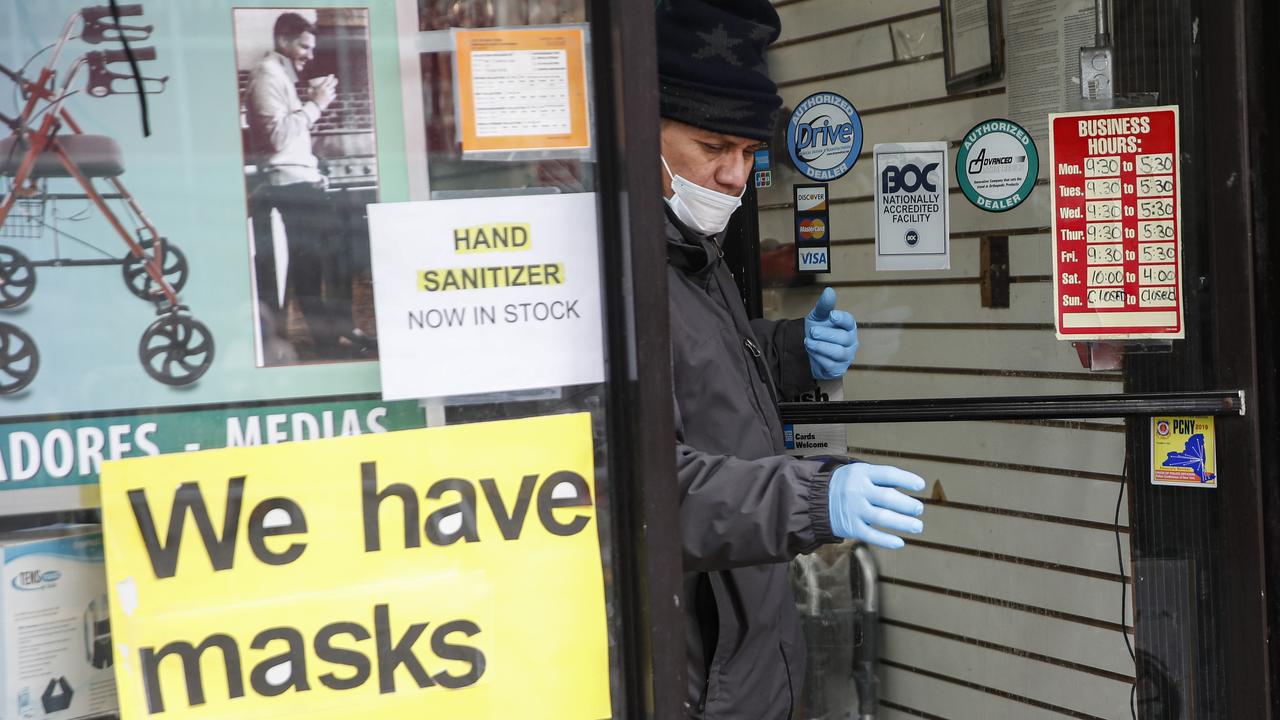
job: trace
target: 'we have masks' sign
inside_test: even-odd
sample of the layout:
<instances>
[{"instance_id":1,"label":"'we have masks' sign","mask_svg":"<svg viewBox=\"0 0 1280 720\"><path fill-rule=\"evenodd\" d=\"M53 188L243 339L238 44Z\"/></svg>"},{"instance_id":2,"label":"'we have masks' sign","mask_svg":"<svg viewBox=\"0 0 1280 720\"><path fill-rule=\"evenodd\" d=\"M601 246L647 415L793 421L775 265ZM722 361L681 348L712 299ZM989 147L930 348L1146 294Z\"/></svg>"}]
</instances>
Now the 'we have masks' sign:
<instances>
[{"instance_id":1,"label":"'we have masks' sign","mask_svg":"<svg viewBox=\"0 0 1280 720\"><path fill-rule=\"evenodd\" d=\"M122 718L506 718L602 718L611 715L601 556L592 495L593 461L589 415L574 414L277 445L127 459L102 465L102 495L117 680Z\"/></svg>"}]
</instances>

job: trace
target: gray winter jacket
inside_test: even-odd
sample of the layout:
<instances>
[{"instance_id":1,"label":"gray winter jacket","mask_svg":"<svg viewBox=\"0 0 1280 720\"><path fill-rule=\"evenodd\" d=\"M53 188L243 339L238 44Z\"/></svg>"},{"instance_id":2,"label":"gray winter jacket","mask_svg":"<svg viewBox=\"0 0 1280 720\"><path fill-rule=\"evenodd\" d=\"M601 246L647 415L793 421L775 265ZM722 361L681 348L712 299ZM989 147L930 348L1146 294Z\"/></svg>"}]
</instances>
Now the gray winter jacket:
<instances>
[{"instance_id":1,"label":"gray winter jacket","mask_svg":"<svg viewBox=\"0 0 1280 720\"><path fill-rule=\"evenodd\" d=\"M687 621L689 717L711 720L784 720L789 717L804 676L805 651L789 579L788 560L839 539L831 533L827 498L829 477L817 463L786 457L776 398L793 396L814 384L803 342L803 321L748 321L738 290L713 241L695 236L668 217L667 246L676 420L678 480L680 484L684 580L682 601Z\"/></svg>"}]
</instances>

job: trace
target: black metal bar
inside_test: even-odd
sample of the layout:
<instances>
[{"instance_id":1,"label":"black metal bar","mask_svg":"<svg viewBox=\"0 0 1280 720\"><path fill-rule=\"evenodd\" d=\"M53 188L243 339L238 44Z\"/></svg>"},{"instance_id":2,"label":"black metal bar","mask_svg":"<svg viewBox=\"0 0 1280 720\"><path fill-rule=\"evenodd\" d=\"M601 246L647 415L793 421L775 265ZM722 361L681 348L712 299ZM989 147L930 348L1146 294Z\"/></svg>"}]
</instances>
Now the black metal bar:
<instances>
[{"instance_id":1,"label":"black metal bar","mask_svg":"<svg viewBox=\"0 0 1280 720\"><path fill-rule=\"evenodd\" d=\"M36 261L29 262L32 267L73 267L122 265L124 260L120 258L106 258L102 259L56 259Z\"/></svg>"},{"instance_id":2,"label":"black metal bar","mask_svg":"<svg viewBox=\"0 0 1280 720\"><path fill-rule=\"evenodd\" d=\"M620 717L654 720L686 716L684 615L678 599L681 592L679 492L672 455L675 432L670 370L669 315L659 153L657 68L653 4L621 0L591 0L591 13L596 127L598 139L599 220L604 276L603 291L608 357L608 452L611 511L614 521L613 574L619 584L622 622L620 644L625 697Z\"/></svg>"},{"instance_id":3,"label":"black metal bar","mask_svg":"<svg viewBox=\"0 0 1280 720\"><path fill-rule=\"evenodd\" d=\"M1252 111L1260 93L1274 92L1275 77L1268 75L1262 58L1274 55L1274 29L1259 25L1257 8L1268 3L1243 0L1206 4L1191 16L1199 19L1203 66L1196 79L1203 83L1205 160L1195 171L1202 175L1207 197L1206 227L1211 231L1200 240L1209 255L1208 270L1214 326L1206 338L1207 349L1218 363L1214 381L1246 390L1251 398L1259 398L1259 364L1258 328L1274 324L1276 318L1259 313L1254 259L1266 252L1268 238L1258 235L1253 216L1255 208L1274 204L1275 197L1254 196L1253 173L1268 169L1258 156L1257 140L1274 134L1274 118L1256 117ZM1268 555L1276 550L1268 544L1264 525L1276 520L1264 515L1263 447L1274 446L1275 437L1263 434L1260 424L1261 412L1220 424L1217 446L1231 450L1220 455L1218 475L1223 479L1219 508L1224 554L1220 581L1225 591L1218 611L1223 618L1223 663L1215 668L1226 681L1228 702L1218 708L1224 717L1268 719L1275 716L1276 689L1270 686L1270 641L1275 639L1274 597L1268 597L1265 568Z\"/></svg>"},{"instance_id":4,"label":"black metal bar","mask_svg":"<svg viewBox=\"0 0 1280 720\"><path fill-rule=\"evenodd\" d=\"M1280 551L1280 487L1280 444L1273 440L1280 437L1280 328L1274 320L1280 313L1280 235L1278 221L1280 210L1276 203L1264 200L1253 204L1254 256L1258 304L1256 314L1261 320L1255 323L1259 393L1253 403L1259 408L1260 437L1274 439L1261 444L1261 475L1263 497L1264 541L1267 582L1270 661L1271 714L1280 718L1280 632ZM1280 56L1263 48L1271 36L1269 31L1280 26L1280 4L1267 0L1253 0L1248 25L1251 30L1248 61L1251 103L1250 118L1280 118L1280 89L1276 88L1275 78L1280 75ZM1270 122L1262 121L1251 130L1257 148L1252 172L1253 194L1256 198L1280 198L1280 139Z\"/></svg>"},{"instance_id":5,"label":"black metal bar","mask_svg":"<svg viewBox=\"0 0 1280 720\"><path fill-rule=\"evenodd\" d=\"M750 179L743 197L743 207L734 214L728 227L723 242L724 260L737 282L749 318L763 317L763 305L760 269L760 248L757 192ZM779 151L773 148L775 155Z\"/></svg>"},{"instance_id":6,"label":"black metal bar","mask_svg":"<svg viewBox=\"0 0 1280 720\"><path fill-rule=\"evenodd\" d=\"M952 398L830 402L780 403L779 407L784 423L862 423L1040 419L1069 419L1131 417L1148 417L1158 415L1243 415L1245 411L1244 393L1238 390L1159 393L1139 393L1094 395Z\"/></svg>"}]
</instances>

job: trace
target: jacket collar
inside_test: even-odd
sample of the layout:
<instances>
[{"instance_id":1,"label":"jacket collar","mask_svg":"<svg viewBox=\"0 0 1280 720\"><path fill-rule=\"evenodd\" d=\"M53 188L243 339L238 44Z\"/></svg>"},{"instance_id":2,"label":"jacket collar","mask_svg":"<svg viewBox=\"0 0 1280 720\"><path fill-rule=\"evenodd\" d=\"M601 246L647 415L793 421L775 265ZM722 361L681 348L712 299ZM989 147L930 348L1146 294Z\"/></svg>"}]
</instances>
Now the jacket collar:
<instances>
[{"instance_id":1,"label":"jacket collar","mask_svg":"<svg viewBox=\"0 0 1280 720\"><path fill-rule=\"evenodd\" d=\"M274 62L285 75L291 83L296 84L299 80L296 69L292 61L282 54L275 50L267 51L266 60Z\"/></svg>"},{"instance_id":2,"label":"jacket collar","mask_svg":"<svg viewBox=\"0 0 1280 720\"><path fill-rule=\"evenodd\" d=\"M684 273L695 276L704 276L710 273L722 259L721 245L724 233L709 237L702 236L689 229L677 218L668 206L664 203L668 263Z\"/></svg>"}]
</instances>

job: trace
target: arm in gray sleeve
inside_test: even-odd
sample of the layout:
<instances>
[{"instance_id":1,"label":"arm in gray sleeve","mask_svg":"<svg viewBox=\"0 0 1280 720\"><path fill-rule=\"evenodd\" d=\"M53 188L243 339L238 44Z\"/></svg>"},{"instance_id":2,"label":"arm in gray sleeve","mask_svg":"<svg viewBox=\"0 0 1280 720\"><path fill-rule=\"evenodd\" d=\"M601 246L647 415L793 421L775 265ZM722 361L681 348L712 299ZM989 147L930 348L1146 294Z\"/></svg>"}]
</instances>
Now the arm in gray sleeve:
<instances>
[{"instance_id":1,"label":"arm in gray sleeve","mask_svg":"<svg viewBox=\"0 0 1280 720\"><path fill-rule=\"evenodd\" d=\"M804 321L799 319L793 320L774 320L756 319L750 321L752 330L760 344L764 358L772 374L780 395L779 401L792 400L803 392L813 389L815 383L810 366L809 356L804 346Z\"/></svg>"},{"instance_id":2,"label":"arm in gray sleeve","mask_svg":"<svg viewBox=\"0 0 1280 720\"><path fill-rule=\"evenodd\" d=\"M814 551L819 545L841 541L831 531L828 504L829 473L819 471L820 464L781 455L752 461L701 452L680 442L677 446L677 473L681 494L680 520L685 571L703 572L757 564L785 562L800 554Z\"/></svg>"},{"instance_id":3,"label":"arm in gray sleeve","mask_svg":"<svg viewBox=\"0 0 1280 720\"><path fill-rule=\"evenodd\" d=\"M842 541L831 530L828 493L830 475L820 463L782 455L750 460L700 451L686 443L679 403L675 402L676 467L680 493L680 519L684 570L704 572L757 564L785 562L799 554L808 553L823 544Z\"/></svg>"},{"instance_id":4,"label":"arm in gray sleeve","mask_svg":"<svg viewBox=\"0 0 1280 720\"><path fill-rule=\"evenodd\" d=\"M268 75L255 73L247 89L249 120L252 126L259 128L260 137L267 140L274 151L278 152L289 146L291 142L302 137L309 137L310 128L321 114L320 108L313 102L309 101L292 110L291 95L297 91L285 80Z\"/></svg>"}]
</instances>

